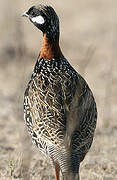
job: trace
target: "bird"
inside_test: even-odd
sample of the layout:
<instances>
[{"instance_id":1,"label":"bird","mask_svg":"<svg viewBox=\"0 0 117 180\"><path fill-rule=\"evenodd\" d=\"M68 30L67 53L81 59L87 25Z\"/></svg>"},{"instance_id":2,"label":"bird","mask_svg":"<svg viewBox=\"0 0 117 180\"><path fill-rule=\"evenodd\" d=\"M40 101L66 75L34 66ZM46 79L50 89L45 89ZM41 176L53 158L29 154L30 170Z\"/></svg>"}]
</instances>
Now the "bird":
<instances>
[{"instance_id":1,"label":"bird","mask_svg":"<svg viewBox=\"0 0 117 180\"><path fill-rule=\"evenodd\" d=\"M48 158L53 165L55 172L55 176L56 180L60 180L60 172L62 175L63 180L80 180L79 173L80 163L83 161L92 144L96 127L97 117L97 109L95 99L92 92L84 78L76 71L68 61L63 54L59 44L60 32L59 18L52 6L43 4L36 4L23 13L22 16L27 17L31 22L37 28L42 32L43 36L43 40L41 48L29 82L26 87L24 95L24 118L28 131L32 138L32 140L43 154Z\"/></svg>"}]
</instances>

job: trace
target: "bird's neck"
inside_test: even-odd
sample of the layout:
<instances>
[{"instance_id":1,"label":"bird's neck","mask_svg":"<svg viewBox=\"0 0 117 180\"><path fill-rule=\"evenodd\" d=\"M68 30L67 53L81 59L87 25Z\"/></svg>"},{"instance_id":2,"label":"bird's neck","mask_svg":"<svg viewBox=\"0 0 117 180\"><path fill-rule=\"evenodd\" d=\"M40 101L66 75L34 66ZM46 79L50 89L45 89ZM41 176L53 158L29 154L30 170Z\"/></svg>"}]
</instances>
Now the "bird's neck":
<instances>
[{"instance_id":1,"label":"bird's neck","mask_svg":"<svg viewBox=\"0 0 117 180\"><path fill-rule=\"evenodd\" d=\"M53 40L48 38L46 34L43 34L43 41L40 53L40 58L43 58L49 60L57 58L60 58L62 55L62 53L60 49L59 43L59 39L58 38Z\"/></svg>"}]
</instances>

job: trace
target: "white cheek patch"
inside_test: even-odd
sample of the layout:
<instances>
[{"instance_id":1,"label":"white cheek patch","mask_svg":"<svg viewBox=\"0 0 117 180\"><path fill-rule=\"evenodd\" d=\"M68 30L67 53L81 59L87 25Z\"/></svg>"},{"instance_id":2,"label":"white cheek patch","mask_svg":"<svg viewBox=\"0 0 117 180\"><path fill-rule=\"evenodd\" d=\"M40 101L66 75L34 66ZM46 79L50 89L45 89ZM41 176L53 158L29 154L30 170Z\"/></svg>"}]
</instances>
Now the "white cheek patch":
<instances>
[{"instance_id":1,"label":"white cheek patch","mask_svg":"<svg viewBox=\"0 0 117 180\"><path fill-rule=\"evenodd\" d=\"M37 23L38 24L43 24L45 22L44 18L40 15L35 17L34 18L33 16L32 21Z\"/></svg>"}]
</instances>

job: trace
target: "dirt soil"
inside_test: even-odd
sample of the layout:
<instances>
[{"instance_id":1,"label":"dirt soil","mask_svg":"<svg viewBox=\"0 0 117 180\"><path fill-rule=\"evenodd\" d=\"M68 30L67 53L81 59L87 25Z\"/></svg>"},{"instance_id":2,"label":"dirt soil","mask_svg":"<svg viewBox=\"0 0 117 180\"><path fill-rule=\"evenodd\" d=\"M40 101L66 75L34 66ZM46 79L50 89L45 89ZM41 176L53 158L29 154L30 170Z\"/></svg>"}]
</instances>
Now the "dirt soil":
<instances>
[{"instance_id":1,"label":"dirt soil","mask_svg":"<svg viewBox=\"0 0 117 180\"><path fill-rule=\"evenodd\" d=\"M61 38L60 42L63 53L76 70L85 78L93 92L96 99L98 111L98 123L93 144L85 159L81 164L80 171L81 180L117 180L117 94L117 14L117 2L109 0L99 0L75 1L66 0L62 1L52 0L47 4L51 4L56 10L60 18L61 30ZM0 3L0 71L0 180L16 180L54 180L54 169L51 165L49 160L33 145L25 127L23 117L23 95L27 84L29 80L41 46L42 40L42 35L28 20L21 18L20 14L37 1L32 0L28 1L21 0L17 1L1 0Z\"/></svg>"}]
</instances>

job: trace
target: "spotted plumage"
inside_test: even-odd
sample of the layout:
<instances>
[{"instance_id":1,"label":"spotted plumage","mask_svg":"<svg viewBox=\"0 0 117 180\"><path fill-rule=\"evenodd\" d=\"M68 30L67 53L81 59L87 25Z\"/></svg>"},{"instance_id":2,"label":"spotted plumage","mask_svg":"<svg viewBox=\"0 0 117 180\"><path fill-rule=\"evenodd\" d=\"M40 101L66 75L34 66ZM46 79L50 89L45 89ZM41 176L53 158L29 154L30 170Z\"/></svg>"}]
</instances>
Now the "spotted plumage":
<instances>
[{"instance_id":1,"label":"spotted plumage","mask_svg":"<svg viewBox=\"0 0 117 180\"><path fill-rule=\"evenodd\" d=\"M56 175L56 179L59 180L59 171L61 170L64 180L79 180L79 169L80 163L84 158L86 154L89 150L91 146L93 139L94 133L96 126L97 112L96 108L96 104L92 93L86 82L74 69L69 63L63 55L60 49L59 44L59 21L57 16L53 8L49 6L39 5L31 7L24 15L28 17L35 26L43 32L43 42L41 50L32 74L31 79L28 84L25 92L24 99L24 117L28 130L32 137L33 141L40 150L43 153L50 158L55 168ZM38 17L34 21L32 20L34 17Z\"/></svg>"}]
</instances>

